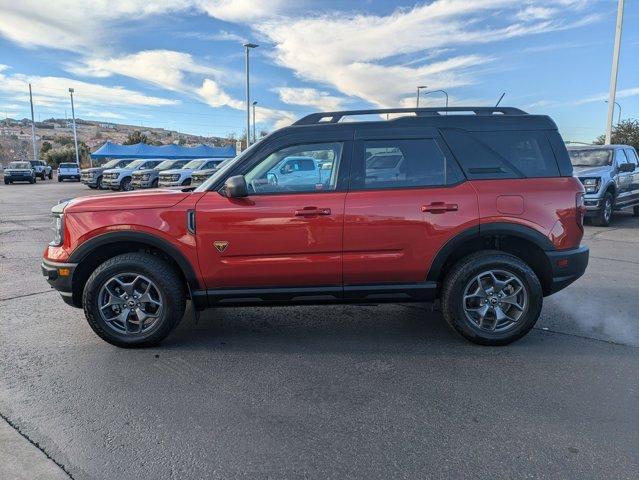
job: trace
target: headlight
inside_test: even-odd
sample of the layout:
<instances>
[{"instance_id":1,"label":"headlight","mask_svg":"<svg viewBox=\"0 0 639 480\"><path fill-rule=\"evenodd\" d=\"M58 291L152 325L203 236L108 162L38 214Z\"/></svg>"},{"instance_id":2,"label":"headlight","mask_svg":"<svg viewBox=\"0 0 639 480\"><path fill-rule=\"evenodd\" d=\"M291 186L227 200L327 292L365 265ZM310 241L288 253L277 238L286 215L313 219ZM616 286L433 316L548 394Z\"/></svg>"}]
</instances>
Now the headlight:
<instances>
[{"instance_id":1,"label":"headlight","mask_svg":"<svg viewBox=\"0 0 639 480\"><path fill-rule=\"evenodd\" d=\"M599 189L600 182L600 178L582 178L581 180L584 186L586 194L587 193L596 193Z\"/></svg>"},{"instance_id":2,"label":"headlight","mask_svg":"<svg viewBox=\"0 0 639 480\"><path fill-rule=\"evenodd\" d=\"M54 236L52 240L49 245L52 246L60 246L63 244L64 236L64 214L53 214L52 221L53 223L52 227L54 232Z\"/></svg>"},{"instance_id":3,"label":"headlight","mask_svg":"<svg viewBox=\"0 0 639 480\"><path fill-rule=\"evenodd\" d=\"M180 174L173 174L171 177L171 181L179 181L181 176Z\"/></svg>"}]
</instances>

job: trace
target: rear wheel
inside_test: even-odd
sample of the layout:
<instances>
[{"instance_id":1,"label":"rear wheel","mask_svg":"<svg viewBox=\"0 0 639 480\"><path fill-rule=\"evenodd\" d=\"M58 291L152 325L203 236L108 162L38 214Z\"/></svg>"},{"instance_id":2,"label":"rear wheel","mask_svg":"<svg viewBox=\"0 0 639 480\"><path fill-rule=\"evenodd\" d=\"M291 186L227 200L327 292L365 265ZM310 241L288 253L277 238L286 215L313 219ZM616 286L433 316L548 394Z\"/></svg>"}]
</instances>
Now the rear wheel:
<instances>
[{"instance_id":1,"label":"rear wheel","mask_svg":"<svg viewBox=\"0 0 639 480\"><path fill-rule=\"evenodd\" d=\"M83 294L83 308L89 324L96 334L109 343L121 347L145 347L157 345L178 325L184 313L186 300L183 282L173 268L156 256L144 253L127 253L115 257L98 266L86 283Z\"/></svg>"},{"instance_id":2,"label":"rear wheel","mask_svg":"<svg viewBox=\"0 0 639 480\"><path fill-rule=\"evenodd\" d=\"M592 224L596 226L609 226L611 222L614 210L614 197L611 191L607 191L604 195L601 208L591 219Z\"/></svg>"},{"instance_id":3,"label":"rear wheel","mask_svg":"<svg viewBox=\"0 0 639 480\"><path fill-rule=\"evenodd\" d=\"M535 324L539 317L543 301L542 289L537 277L530 267L515 256L497 251L484 251L468 256L456 264L445 279L442 292L442 311L445 319L457 332L471 342L483 345L506 345L524 336Z\"/></svg>"}]
</instances>

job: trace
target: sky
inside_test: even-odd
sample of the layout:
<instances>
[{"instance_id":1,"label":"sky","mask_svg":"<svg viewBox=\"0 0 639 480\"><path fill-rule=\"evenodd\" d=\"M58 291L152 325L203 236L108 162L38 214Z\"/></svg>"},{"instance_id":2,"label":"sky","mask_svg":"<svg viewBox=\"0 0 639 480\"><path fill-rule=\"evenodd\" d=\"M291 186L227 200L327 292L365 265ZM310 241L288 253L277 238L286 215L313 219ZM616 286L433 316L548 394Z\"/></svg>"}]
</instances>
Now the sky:
<instances>
[{"instance_id":1,"label":"sky","mask_svg":"<svg viewBox=\"0 0 639 480\"><path fill-rule=\"evenodd\" d=\"M590 142L604 131L617 6L617 0L434 0L427 1L375 0L0 0L0 115L16 118L30 117L27 84L32 82L36 119L70 116L69 87L74 87L76 118L167 128L208 137L242 133L246 122L244 44L247 40L260 45L251 52L251 101L256 101L257 128L271 131L314 111L415 106L417 85L428 85L422 92L443 89L449 94L450 106L491 106L506 91L502 105L519 107L531 113L548 114L556 121L565 140ZM626 0L617 94L623 118L639 118L639 0ZM423 96L422 106L443 106L444 96L436 92Z\"/></svg>"}]
</instances>

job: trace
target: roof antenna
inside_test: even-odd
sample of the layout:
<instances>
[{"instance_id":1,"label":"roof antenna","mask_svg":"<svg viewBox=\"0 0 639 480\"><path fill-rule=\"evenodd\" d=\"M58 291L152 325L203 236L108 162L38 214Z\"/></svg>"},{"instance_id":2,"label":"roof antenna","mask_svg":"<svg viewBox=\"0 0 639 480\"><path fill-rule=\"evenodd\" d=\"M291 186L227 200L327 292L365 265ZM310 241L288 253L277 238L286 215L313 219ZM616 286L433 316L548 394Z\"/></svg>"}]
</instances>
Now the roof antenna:
<instances>
[{"instance_id":1,"label":"roof antenna","mask_svg":"<svg viewBox=\"0 0 639 480\"><path fill-rule=\"evenodd\" d=\"M499 99L496 104L495 107L498 107L501 101L504 97L506 93L507 92L503 92L499 98Z\"/></svg>"}]
</instances>

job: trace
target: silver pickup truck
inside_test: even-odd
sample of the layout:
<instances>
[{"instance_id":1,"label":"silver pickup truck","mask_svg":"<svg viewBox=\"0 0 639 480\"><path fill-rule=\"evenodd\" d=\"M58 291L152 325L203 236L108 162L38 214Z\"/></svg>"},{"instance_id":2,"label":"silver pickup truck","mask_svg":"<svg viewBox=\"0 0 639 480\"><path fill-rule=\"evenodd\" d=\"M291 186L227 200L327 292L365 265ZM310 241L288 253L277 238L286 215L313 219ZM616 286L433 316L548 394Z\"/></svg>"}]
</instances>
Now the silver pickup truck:
<instances>
[{"instance_id":1,"label":"silver pickup truck","mask_svg":"<svg viewBox=\"0 0 639 480\"><path fill-rule=\"evenodd\" d=\"M625 145L594 145L590 146L567 147L575 175L579 178L584 186L585 192L584 201L586 209L586 217L590 219L593 225L606 226L610 225L615 210L632 208L635 216L639 216L639 161L636 150L631 146Z\"/></svg>"}]
</instances>

